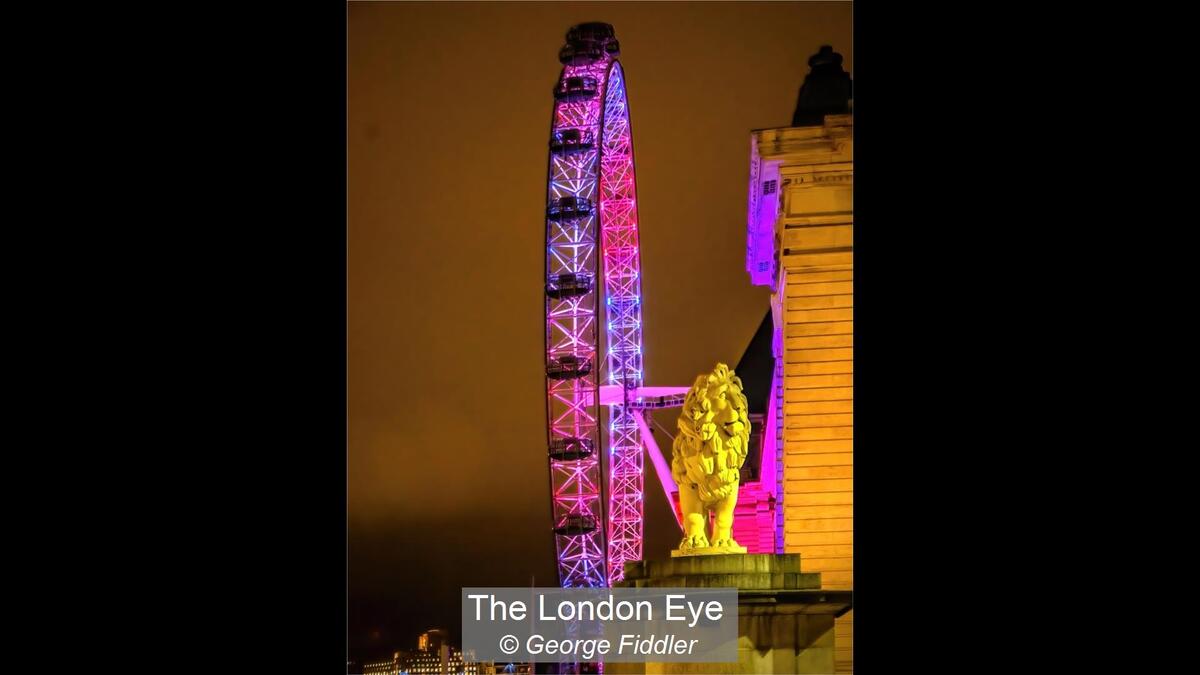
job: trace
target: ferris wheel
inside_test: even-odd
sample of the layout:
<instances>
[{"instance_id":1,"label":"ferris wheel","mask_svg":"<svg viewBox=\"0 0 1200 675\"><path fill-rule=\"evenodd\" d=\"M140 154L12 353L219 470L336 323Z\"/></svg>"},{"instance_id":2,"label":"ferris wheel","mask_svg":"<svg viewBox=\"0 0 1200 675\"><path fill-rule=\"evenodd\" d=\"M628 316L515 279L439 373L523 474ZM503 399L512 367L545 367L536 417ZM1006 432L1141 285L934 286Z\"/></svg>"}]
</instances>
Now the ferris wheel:
<instances>
[{"instance_id":1,"label":"ferris wheel","mask_svg":"<svg viewBox=\"0 0 1200 675\"><path fill-rule=\"evenodd\" d=\"M545 336L547 436L553 524L560 584L564 587L604 587L622 578L624 562L642 559L644 478L643 443L669 496L669 471L647 427L644 409L681 405L688 387L643 388L642 285L633 147L625 79L613 26L603 23L585 23L570 28L559 57L563 67L554 92L554 110L549 148L546 224ZM607 406L607 429L602 429L601 406Z\"/></svg>"}]
</instances>

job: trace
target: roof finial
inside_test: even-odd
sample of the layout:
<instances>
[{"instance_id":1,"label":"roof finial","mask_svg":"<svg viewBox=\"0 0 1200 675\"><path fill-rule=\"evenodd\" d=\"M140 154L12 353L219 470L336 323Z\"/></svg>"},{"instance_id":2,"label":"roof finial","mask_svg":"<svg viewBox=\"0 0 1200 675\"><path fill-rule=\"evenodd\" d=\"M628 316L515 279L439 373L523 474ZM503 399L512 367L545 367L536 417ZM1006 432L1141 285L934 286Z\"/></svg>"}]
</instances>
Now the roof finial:
<instances>
[{"instance_id":1,"label":"roof finial","mask_svg":"<svg viewBox=\"0 0 1200 675\"><path fill-rule=\"evenodd\" d=\"M842 66L843 58L841 54L834 52L832 46L824 45L808 61L811 70L800 89L798 100L792 122L792 126L803 126L822 125L825 115L850 113L849 102L852 98L852 81L849 74L844 71Z\"/></svg>"}]
</instances>

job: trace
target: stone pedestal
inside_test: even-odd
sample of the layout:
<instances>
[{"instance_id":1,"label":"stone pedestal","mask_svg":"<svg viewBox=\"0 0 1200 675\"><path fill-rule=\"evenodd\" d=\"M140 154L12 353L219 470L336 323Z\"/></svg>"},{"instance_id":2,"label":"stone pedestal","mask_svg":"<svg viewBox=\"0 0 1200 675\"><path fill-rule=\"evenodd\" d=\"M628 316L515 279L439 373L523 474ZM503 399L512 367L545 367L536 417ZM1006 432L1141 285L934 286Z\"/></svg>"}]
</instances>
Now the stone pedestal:
<instances>
[{"instance_id":1,"label":"stone pedestal","mask_svg":"<svg viewBox=\"0 0 1200 675\"><path fill-rule=\"evenodd\" d=\"M617 587L738 587L738 663L605 663L605 673L787 673L828 675L834 673L834 619L852 609L852 591L821 590L820 573L802 573L799 554L732 554L720 555L675 557L667 560L628 562L625 567L625 578Z\"/></svg>"}]
</instances>

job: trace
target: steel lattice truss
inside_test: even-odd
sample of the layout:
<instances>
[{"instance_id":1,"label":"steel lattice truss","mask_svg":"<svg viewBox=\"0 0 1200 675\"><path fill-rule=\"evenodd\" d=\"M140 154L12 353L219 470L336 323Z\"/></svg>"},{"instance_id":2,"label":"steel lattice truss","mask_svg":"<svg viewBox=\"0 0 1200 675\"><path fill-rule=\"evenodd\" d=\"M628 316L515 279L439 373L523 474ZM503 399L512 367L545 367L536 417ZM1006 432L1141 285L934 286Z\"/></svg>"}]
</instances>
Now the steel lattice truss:
<instances>
[{"instance_id":1,"label":"steel lattice truss","mask_svg":"<svg viewBox=\"0 0 1200 675\"><path fill-rule=\"evenodd\" d=\"M603 366L606 384L619 384L627 392L642 384L641 293L635 174L627 101L621 64L610 54L591 64L564 66L556 95L548 176L546 322L547 414L553 513L560 582L563 587L600 587L622 578L624 561L641 559L643 527L643 460L636 411L624 405L611 406L607 438L609 483L605 484L598 386ZM604 359L598 361L599 325L605 326ZM604 314L600 314L598 271L603 271Z\"/></svg>"},{"instance_id":2,"label":"steel lattice truss","mask_svg":"<svg viewBox=\"0 0 1200 675\"><path fill-rule=\"evenodd\" d=\"M601 160L601 208L607 324L608 379L610 384L621 384L626 393L642 384L641 286L636 191L630 122L622 67L616 62L610 72L604 106ZM643 458L639 428L633 415L641 414L624 405L611 407L609 430L610 472L608 565L610 583L623 579L624 562L642 559L643 523Z\"/></svg>"}]
</instances>

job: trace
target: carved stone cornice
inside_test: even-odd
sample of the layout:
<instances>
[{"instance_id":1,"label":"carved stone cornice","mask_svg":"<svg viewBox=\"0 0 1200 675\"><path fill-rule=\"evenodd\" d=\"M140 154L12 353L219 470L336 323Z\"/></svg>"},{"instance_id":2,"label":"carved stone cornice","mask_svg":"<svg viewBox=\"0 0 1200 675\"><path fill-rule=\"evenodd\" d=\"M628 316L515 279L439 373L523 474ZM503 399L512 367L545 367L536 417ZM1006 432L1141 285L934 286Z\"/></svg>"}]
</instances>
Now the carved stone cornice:
<instances>
[{"instance_id":1,"label":"carved stone cornice","mask_svg":"<svg viewBox=\"0 0 1200 675\"><path fill-rule=\"evenodd\" d=\"M755 140L758 152L763 159L782 160L788 164L816 164L834 162L853 162L853 126L852 115L832 115L826 117L826 124L822 126L800 127L789 127L754 130L752 134Z\"/></svg>"}]
</instances>

